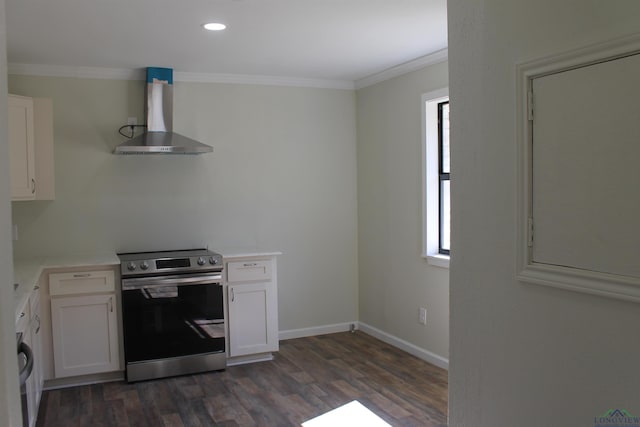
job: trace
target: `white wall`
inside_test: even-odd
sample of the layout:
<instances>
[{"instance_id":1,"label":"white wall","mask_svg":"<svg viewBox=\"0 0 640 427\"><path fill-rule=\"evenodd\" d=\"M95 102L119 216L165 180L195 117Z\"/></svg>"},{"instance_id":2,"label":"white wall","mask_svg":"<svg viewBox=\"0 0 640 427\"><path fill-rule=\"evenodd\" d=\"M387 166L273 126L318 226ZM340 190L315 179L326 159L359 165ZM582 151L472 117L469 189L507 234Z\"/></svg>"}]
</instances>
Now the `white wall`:
<instances>
[{"instance_id":1,"label":"white wall","mask_svg":"<svg viewBox=\"0 0 640 427\"><path fill-rule=\"evenodd\" d=\"M0 85L0 149L0 424L9 427L22 426L21 419L20 394L18 376L18 364L16 346L15 311L13 285L13 270L11 238L11 213L8 157L9 158L7 123L7 85L6 78L0 78ZM0 0L0 76L6 76L6 43L5 4L4 0Z\"/></svg>"},{"instance_id":2,"label":"white wall","mask_svg":"<svg viewBox=\"0 0 640 427\"><path fill-rule=\"evenodd\" d=\"M540 1L448 0L452 159L455 169L452 175L452 251L456 254L451 263L450 426L594 426L594 418L613 408L624 408L634 415L640 414L640 383L638 326L640 322L640 305L515 282L516 191L515 68L518 63L638 31L640 20L640 2L622 0L611 2L590 0Z\"/></svg>"},{"instance_id":3,"label":"white wall","mask_svg":"<svg viewBox=\"0 0 640 427\"><path fill-rule=\"evenodd\" d=\"M443 62L358 90L357 95L358 173L359 284L359 307L360 321L384 332L443 358L448 358L449 302L448 269L429 265L421 256L422 244L422 197L421 94L448 86L447 62ZM418 323L419 306L427 308L427 326Z\"/></svg>"},{"instance_id":4,"label":"white wall","mask_svg":"<svg viewBox=\"0 0 640 427\"><path fill-rule=\"evenodd\" d=\"M355 97L353 91L341 90L177 82L174 89L174 130L214 146L214 153L197 156L115 156L110 153L122 139L116 131L132 115L143 121L144 82L10 75L10 91L20 94L53 98L54 111L56 198L53 202L14 202L13 217L19 228L19 240L15 245L17 256L151 250L209 246L212 250L234 247L283 251L278 261L280 331L353 321L357 319L357 270Z\"/></svg>"}]
</instances>

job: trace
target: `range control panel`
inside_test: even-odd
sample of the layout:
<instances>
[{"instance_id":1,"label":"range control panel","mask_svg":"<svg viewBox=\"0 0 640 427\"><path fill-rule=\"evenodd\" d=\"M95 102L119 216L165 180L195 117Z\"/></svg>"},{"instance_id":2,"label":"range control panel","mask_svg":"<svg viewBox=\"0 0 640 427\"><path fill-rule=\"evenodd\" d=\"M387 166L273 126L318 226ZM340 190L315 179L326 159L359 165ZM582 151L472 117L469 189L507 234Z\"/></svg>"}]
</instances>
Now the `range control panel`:
<instances>
[{"instance_id":1,"label":"range control panel","mask_svg":"<svg viewBox=\"0 0 640 427\"><path fill-rule=\"evenodd\" d=\"M121 261L121 275L124 277L135 275L155 275L161 273L193 273L207 271L221 271L223 267L222 255L216 253L205 249L187 250L132 253L122 253L117 255Z\"/></svg>"}]
</instances>

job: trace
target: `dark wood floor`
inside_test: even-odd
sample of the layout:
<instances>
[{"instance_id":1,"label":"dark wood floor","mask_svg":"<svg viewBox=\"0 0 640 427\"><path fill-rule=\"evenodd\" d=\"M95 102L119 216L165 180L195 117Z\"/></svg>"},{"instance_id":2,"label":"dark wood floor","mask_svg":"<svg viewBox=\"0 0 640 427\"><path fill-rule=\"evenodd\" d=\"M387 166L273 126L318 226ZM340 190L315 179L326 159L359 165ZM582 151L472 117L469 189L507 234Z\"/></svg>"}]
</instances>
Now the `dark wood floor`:
<instances>
[{"instance_id":1,"label":"dark wood floor","mask_svg":"<svg viewBox=\"0 0 640 427\"><path fill-rule=\"evenodd\" d=\"M38 427L65 426L169 426L173 427L222 426L298 426L303 422L356 399L393 426L447 426L448 385L447 372L361 332L351 333L347 332L283 341L273 361L230 367L223 371L130 384L115 382L48 391L44 393L38 418Z\"/></svg>"}]
</instances>

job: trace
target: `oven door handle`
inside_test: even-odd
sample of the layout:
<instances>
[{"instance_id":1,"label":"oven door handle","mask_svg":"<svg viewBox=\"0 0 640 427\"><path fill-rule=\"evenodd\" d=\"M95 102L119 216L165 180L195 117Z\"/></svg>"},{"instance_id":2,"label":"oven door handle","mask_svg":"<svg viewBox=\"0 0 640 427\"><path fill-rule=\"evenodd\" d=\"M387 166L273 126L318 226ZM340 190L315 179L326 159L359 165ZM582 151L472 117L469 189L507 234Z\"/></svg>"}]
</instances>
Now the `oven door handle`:
<instances>
[{"instance_id":1,"label":"oven door handle","mask_svg":"<svg viewBox=\"0 0 640 427\"><path fill-rule=\"evenodd\" d=\"M206 275L202 275L194 277L182 277L178 276L168 277L131 278L122 280L122 291L133 290L146 288L165 287L168 285L177 286L181 286L207 284L221 284L222 276L219 272L218 274Z\"/></svg>"}]
</instances>

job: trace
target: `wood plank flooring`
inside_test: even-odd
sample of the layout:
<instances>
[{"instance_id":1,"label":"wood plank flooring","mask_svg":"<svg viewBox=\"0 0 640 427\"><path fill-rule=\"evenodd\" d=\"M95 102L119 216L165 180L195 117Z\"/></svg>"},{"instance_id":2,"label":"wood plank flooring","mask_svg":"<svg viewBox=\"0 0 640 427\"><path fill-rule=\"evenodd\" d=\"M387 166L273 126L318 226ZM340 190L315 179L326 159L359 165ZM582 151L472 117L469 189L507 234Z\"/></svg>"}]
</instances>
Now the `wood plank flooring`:
<instances>
[{"instance_id":1,"label":"wood plank flooring","mask_svg":"<svg viewBox=\"0 0 640 427\"><path fill-rule=\"evenodd\" d=\"M359 331L333 334L282 341L273 361L230 367L223 371L135 383L115 382L48 391L43 394L37 427L134 426L200 427L211 426L295 426L355 399L393 426L411 426L442 427L447 425L448 387L447 372Z\"/></svg>"}]
</instances>

